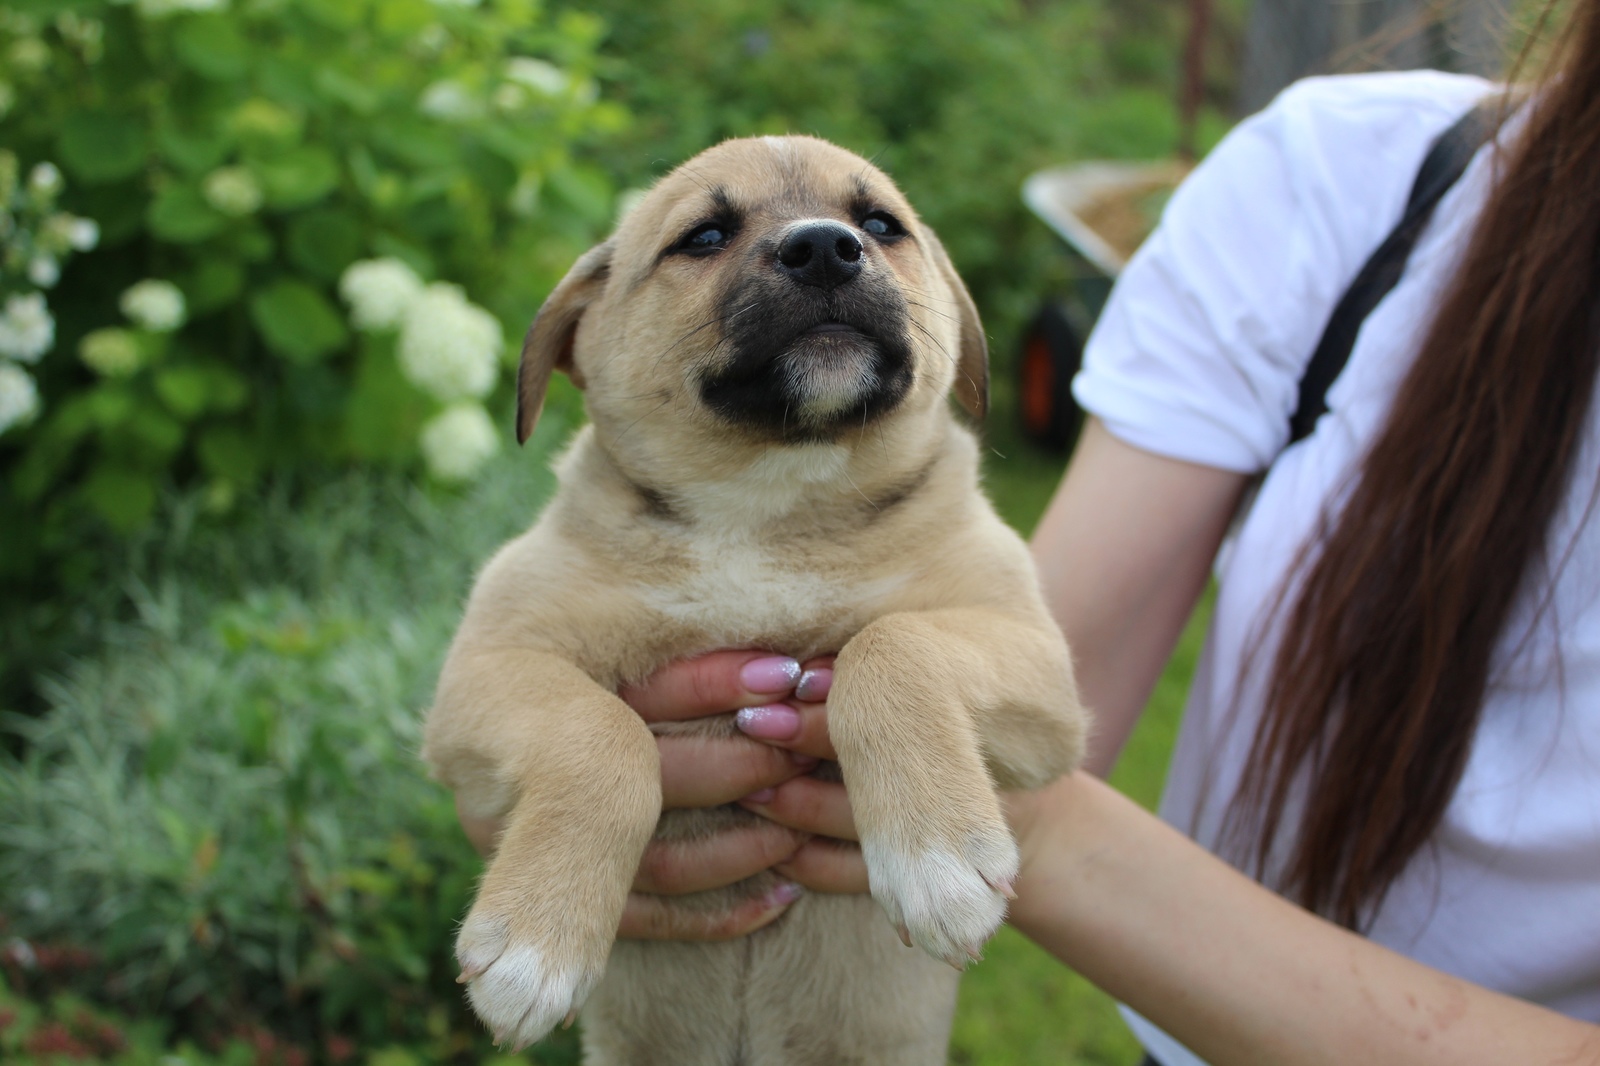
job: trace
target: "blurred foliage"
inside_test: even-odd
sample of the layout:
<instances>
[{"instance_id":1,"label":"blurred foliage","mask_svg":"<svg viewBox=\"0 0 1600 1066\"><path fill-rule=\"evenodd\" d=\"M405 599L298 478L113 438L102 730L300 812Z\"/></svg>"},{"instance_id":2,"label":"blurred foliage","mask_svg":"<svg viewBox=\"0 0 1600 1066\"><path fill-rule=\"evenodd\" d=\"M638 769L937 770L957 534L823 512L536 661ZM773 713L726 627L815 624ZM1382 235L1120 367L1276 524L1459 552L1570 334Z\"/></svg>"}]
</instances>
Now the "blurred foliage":
<instances>
[{"instance_id":1,"label":"blurred foliage","mask_svg":"<svg viewBox=\"0 0 1600 1066\"><path fill-rule=\"evenodd\" d=\"M167 1019L196 1040L258 1030L297 1047L319 1048L335 1038L359 1048L408 1047L428 1062L475 1060L489 1052L488 1036L466 1011L451 947L481 864L457 827L450 794L422 779L418 758L422 714L476 560L527 523L554 483L541 460L573 425L571 398L558 395L526 454L502 457L464 498L434 498L398 476L350 475L311 493L267 492L242 535L199 520L203 495L180 498L161 516L169 535L136 544L137 620L102 624L98 652L47 685L48 715L6 717L5 728L27 740L23 755L0 758L0 915L0 965L36 1003L59 991L92 993L123 1008ZM538 1063L575 1063L576 1039L565 1033L541 1049Z\"/></svg>"},{"instance_id":2,"label":"blurred foliage","mask_svg":"<svg viewBox=\"0 0 1600 1066\"><path fill-rule=\"evenodd\" d=\"M635 117L632 127L600 148L610 170L633 184L646 184L689 156L728 136L807 132L832 140L873 160L896 179L923 217L938 231L980 306L1000 369L1008 363L1012 338L1063 269L1053 236L1020 203L1020 183L1033 170L1087 158L1165 158L1177 146L1177 79L1188 5L1165 0L706 0L575 0L568 9L595 12L608 24L602 73ZM1213 24L1210 86L1201 139L1207 145L1220 136L1245 3L1225 0Z\"/></svg>"},{"instance_id":3,"label":"blurred foliage","mask_svg":"<svg viewBox=\"0 0 1600 1066\"><path fill-rule=\"evenodd\" d=\"M611 221L615 188L600 169L579 159L584 145L626 125L623 110L599 99L593 72L602 25L590 15L546 13L534 0L503 0L483 6L428 0L266 0L229 6L219 0L37 0L0 6L0 137L26 171L46 161L65 175L62 208L99 224L99 248L69 264L47 293L55 324L55 347L32 368L42 405L38 419L0 434L0 590L31 605L26 618L9 611L4 635L27 646L63 609L49 594L102 580L105 544L149 523L162 484L203 485L207 510L226 513L270 472L346 463L415 466L420 426L439 406L399 372L390 335L354 333L334 292L342 271L363 256L394 256L423 276L458 283L518 332L568 265ZM153 319L124 293L153 279L178 300Z\"/></svg>"}]
</instances>

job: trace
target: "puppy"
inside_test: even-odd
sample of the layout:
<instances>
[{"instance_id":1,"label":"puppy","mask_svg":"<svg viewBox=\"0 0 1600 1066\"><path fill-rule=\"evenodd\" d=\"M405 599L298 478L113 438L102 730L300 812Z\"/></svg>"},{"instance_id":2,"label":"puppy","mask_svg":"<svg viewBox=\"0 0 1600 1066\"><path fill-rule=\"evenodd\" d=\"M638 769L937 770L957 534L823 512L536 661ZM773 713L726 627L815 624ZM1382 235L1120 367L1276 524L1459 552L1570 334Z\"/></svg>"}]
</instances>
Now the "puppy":
<instances>
[{"instance_id":1,"label":"puppy","mask_svg":"<svg viewBox=\"0 0 1600 1066\"><path fill-rule=\"evenodd\" d=\"M974 418L986 410L987 351L975 308L940 244L885 175L861 158L815 138L767 137L721 143L669 174L559 283L528 332L519 373L518 439L532 432L553 369L584 387L590 420L558 462L560 489L533 529L502 548L480 574L444 667L426 729L425 759L470 815L503 818L504 827L456 946L474 1008L499 1039L523 1046L583 1008L586 1064L942 1064L959 974L1002 920L1019 859L995 790L1038 787L1077 765L1086 731L1066 647L1040 596L1025 545L996 516L978 488L978 447L945 402L951 389ZM662 814L657 751L651 732L615 692L666 663L717 648L763 648L802 658L838 651L828 719L869 869L872 897L806 895L762 932L726 944L613 942L629 886L652 833L680 839L724 830L756 817L736 807ZM683 904L723 909L773 888L767 873ZM731 715L690 725L732 735Z\"/></svg>"}]
</instances>

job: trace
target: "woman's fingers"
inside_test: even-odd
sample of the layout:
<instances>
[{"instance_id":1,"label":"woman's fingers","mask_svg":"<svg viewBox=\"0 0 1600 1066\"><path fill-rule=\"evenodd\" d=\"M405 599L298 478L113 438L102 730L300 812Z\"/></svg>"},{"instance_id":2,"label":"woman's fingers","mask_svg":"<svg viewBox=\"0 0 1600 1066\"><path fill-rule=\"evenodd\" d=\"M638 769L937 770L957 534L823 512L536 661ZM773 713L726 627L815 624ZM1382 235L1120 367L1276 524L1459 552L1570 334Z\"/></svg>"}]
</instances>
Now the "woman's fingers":
<instances>
[{"instance_id":1,"label":"woman's fingers","mask_svg":"<svg viewBox=\"0 0 1600 1066\"><path fill-rule=\"evenodd\" d=\"M819 759L837 760L837 756L827 730L826 704L821 701L831 684L832 670L823 669L802 674L801 688L805 688L805 678L810 673L825 675L824 679L812 686L812 693L821 693L817 701L807 702L799 699L800 689L796 691L796 698L786 702L747 707L736 712L735 723L743 734L764 743L812 756Z\"/></svg>"},{"instance_id":2,"label":"woman's fingers","mask_svg":"<svg viewBox=\"0 0 1600 1066\"><path fill-rule=\"evenodd\" d=\"M647 847L633 885L634 891L669 896L705 891L733 884L755 875L794 855L809 838L807 834L769 822L726 830L708 837L672 842L654 841Z\"/></svg>"},{"instance_id":3,"label":"woman's fingers","mask_svg":"<svg viewBox=\"0 0 1600 1066\"><path fill-rule=\"evenodd\" d=\"M855 894L869 892L868 873L859 845L845 841L814 838L805 843L794 855L773 867L775 872L815 892Z\"/></svg>"},{"instance_id":4,"label":"woman's fingers","mask_svg":"<svg viewBox=\"0 0 1600 1066\"><path fill-rule=\"evenodd\" d=\"M629 895L619 927L618 937L623 939L700 940L727 940L746 935L776 920L805 890L794 882L780 882L764 895L728 909L707 912L688 909L670 897L633 893Z\"/></svg>"},{"instance_id":5,"label":"woman's fingers","mask_svg":"<svg viewBox=\"0 0 1600 1066\"><path fill-rule=\"evenodd\" d=\"M661 668L640 684L624 686L618 694L647 722L687 720L787 698L804 673L797 660L761 651L717 651L694 659L676 661Z\"/></svg>"},{"instance_id":6,"label":"woman's fingers","mask_svg":"<svg viewBox=\"0 0 1600 1066\"><path fill-rule=\"evenodd\" d=\"M733 802L748 794L781 784L816 767L818 759L807 754L786 751L739 737L661 736L656 738L660 757L663 803L665 809L707 807Z\"/></svg>"},{"instance_id":7,"label":"woman's fingers","mask_svg":"<svg viewBox=\"0 0 1600 1066\"><path fill-rule=\"evenodd\" d=\"M844 786L838 783L822 781L811 777L799 776L770 789L764 789L745 796L739 801L740 805L773 821L805 833L855 842L858 837Z\"/></svg>"}]
</instances>

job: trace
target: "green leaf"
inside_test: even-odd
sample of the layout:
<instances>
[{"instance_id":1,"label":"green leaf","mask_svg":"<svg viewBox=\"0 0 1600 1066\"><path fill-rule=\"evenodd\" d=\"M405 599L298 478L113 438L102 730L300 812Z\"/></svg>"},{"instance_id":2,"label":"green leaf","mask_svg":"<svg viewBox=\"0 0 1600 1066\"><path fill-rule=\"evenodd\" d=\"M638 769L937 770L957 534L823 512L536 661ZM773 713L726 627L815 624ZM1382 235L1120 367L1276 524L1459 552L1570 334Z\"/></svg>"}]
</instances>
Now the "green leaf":
<instances>
[{"instance_id":1,"label":"green leaf","mask_svg":"<svg viewBox=\"0 0 1600 1066\"><path fill-rule=\"evenodd\" d=\"M231 303L243 290L245 275L242 265L235 261L212 256L208 256L189 274L179 282L185 294L191 319Z\"/></svg>"},{"instance_id":2,"label":"green leaf","mask_svg":"<svg viewBox=\"0 0 1600 1066\"><path fill-rule=\"evenodd\" d=\"M196 450L201 463L208 473L243 483L253 480L260 470L262 458L259 447L239 430L231 427L219 426L209 428L200 435Z\"/></svg>"},{"instance_id":3,"label":"green leaf","mask_svg":"<svg viewBox=\"0 0 1600 1066\"><path fill-rule=\"evenodd\" d=\"M262 159L253 163L252 168L262 181L268 204L278 208L293 208L307 205L321 199L334 189L339 179L339 166L333 154L324 148L308 146L292 150L279 156Z\"/></svg>"},{"instance_id":4,"label":"green leaf","mask_svg":"<svg viewBox=\"0 0 1600 1066\"><path fill-rule=\"evenodd\" d=\"M81 111L72 113L62 120L57 146L61 160L72 175L87 184L107 183L131 177L142 168L147 156L142 124L132 116L111 114L103 111Z\"/></svg>"},{"instance_id":5,"label":"green leaf","mask_svg":"<svg viewBox=\"0 0 1600 1066\"><path fill-rule=\"evenodd\" d=\"M283 279L257 294L250 301L251 316L269 347L277 353L293 361L303 363L314 361L343 346L349 336L343 320L331 303L317 290L301 281Z\"/></svg>"},{"instance_id":6,"label":"green leaf","mask_svg":"<svg viewBox=\"0 0 1600 1066\"><path fill-rule=\"evenodd\" d=\"M381 30L389 34L409 36L419 31L437 19L437 11L425 0L380 0L378 7L378 24Z\"/></svg>"},{"instance_id":7,"label":"green leaf","mask_svg":"<svg viewBox=\"0 0 1600 1066\"><path fill-rule=\"evenodd\" d=\"M133 437L141 447L141 459L156 464L164 464L177 452L183 443L184 433L183 425L151 404L138 409L127 426Z\"/></svg>"},{"instance_id":8,"label":"green leaf","mask_svg":"<svg viewBox=\"0 0 1600 1066\"><path fill-rule=\"evenodd\" d=\"M81 490L82 499L113 528L126 533L147 521L154 508L156 497L155 489L149 474L121 467L108 465L99 467L84 483Z\"/></svg>"},{"instance_id":9,"label":"green leaf","mask_svg":"<svg viewBox=\"0 0 1600 1066\"><path fill-rule=\"evenodd\" d=\"M164 188L152 202L147 214L147 224L156 236L177 243L194 243L215 235L226 227L228 219L209 205L198 189L191 185L174 183Z\"/></svg>"},{"instance_id":10,"label":"green leaf","mask_svg":"<svg viewBox=\"0 0 1600 1066\"><path fill-rule=\"evenodd\" d=\"M191 133L169 126L158 132L158 143L163 157L182 170L197 174L208 172L224 163L232 145L231 139L218 133Z\"/></svg>"},{"instance_id":11,"label":"green leaf","mask_svg":"<svg viewBox=\"0 0 1600 1066\"><path fill-rule=\"evenodd\" d=\"M344 30L353 29L359 25L367 7L366 0L301 0L299 7L308 15L315 20L335 29Z\"/></svg>"},{"instance_id":12,"label":"green leaf","mask_svg":"<svg viewBox=\"0 0 1600 1066\"><path fill-rule=\"evenodd\" d=\"M432 402L405 379L394 356L394 338L367 337L364 341L354 383L349 394L344 421L345 446L354 458L371 461L391 460L414 454L421 426L432 408Z\"/></svg>"},{"instance_id":13,"label":"green leaf","mask_svg":"<svg viewBox=\"0 0 1600 1066\"><path fill-rule=\"evenodd\" d=\"M361 256L364 248L364 233L360 221L351 213L334 209L312 211L298 216L289 224L287 249L291 262L308 273L329 281L337 280L345 268Z\"/></svg>"},{"instance_id":14,"label":"green leaf","mask_svg":"<svg viewBox=\"0 0 1600 1066\"><path fill-rule=\"evenodd\" d=\"M187 421L192 420L206 409L210 379L205 369L191 365L181 365L164 368L157 373L154 380L154 387L160 398L172 412Z\"/></svg>"},{"instance_id":15,"label":"green leaf","mask_svg":"<svg viewBox=\"0 0 1600 1066\"><path fill-rule=\"evenodd\" d=\"M174 34L173 45L181 63L202 76L216 80L230 80L246 76L249 72L250 44L237 28L236 20L224 15L190 17L182 20Z\"/></svg>"}]
</instances>

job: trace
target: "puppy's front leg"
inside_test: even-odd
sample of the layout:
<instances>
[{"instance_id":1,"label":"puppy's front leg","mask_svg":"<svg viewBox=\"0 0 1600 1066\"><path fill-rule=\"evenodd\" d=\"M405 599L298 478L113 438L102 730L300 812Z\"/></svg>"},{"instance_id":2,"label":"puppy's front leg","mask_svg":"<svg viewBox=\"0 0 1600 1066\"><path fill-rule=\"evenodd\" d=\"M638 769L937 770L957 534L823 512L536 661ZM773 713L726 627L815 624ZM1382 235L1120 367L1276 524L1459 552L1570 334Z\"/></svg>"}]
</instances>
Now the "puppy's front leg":
<instances>
[{"instance_id":1,"label":"puppy's front leg","mask_svg":"<svg viewBox=\"0 0 1600 1066\"><path fill-rule=\"evenodd\" d=\"M1051 620L981 608L890 614L867 626L841 650L829 699L830 728L856 818L873 893L904 937L959 968L977 952L1003 919L1018 865L1018 851L1002 814L994 779L1009 786L1034 787L1075 767L1082 757L1085 728L1065 645Z\"/></svg>"},{"instance_id":2,"label":"puppy's front leg","mask_svg":"<svg viewBox=\"0 0 1600 1066\"><path fill-rule=\"evenodd\" d=\"M447 661L428 723L424 755L445 783L456 790L465 811L478 816L505 815L505 828L456 943L473 1007L497 1037L517 1048L538 1039L580 1006L602 974L634 872L660 815L661 797L657 749L646 726L632 710L570 662L555 655L500 648L478 652L456 651Z\"/></svg>"}]
</instances>

